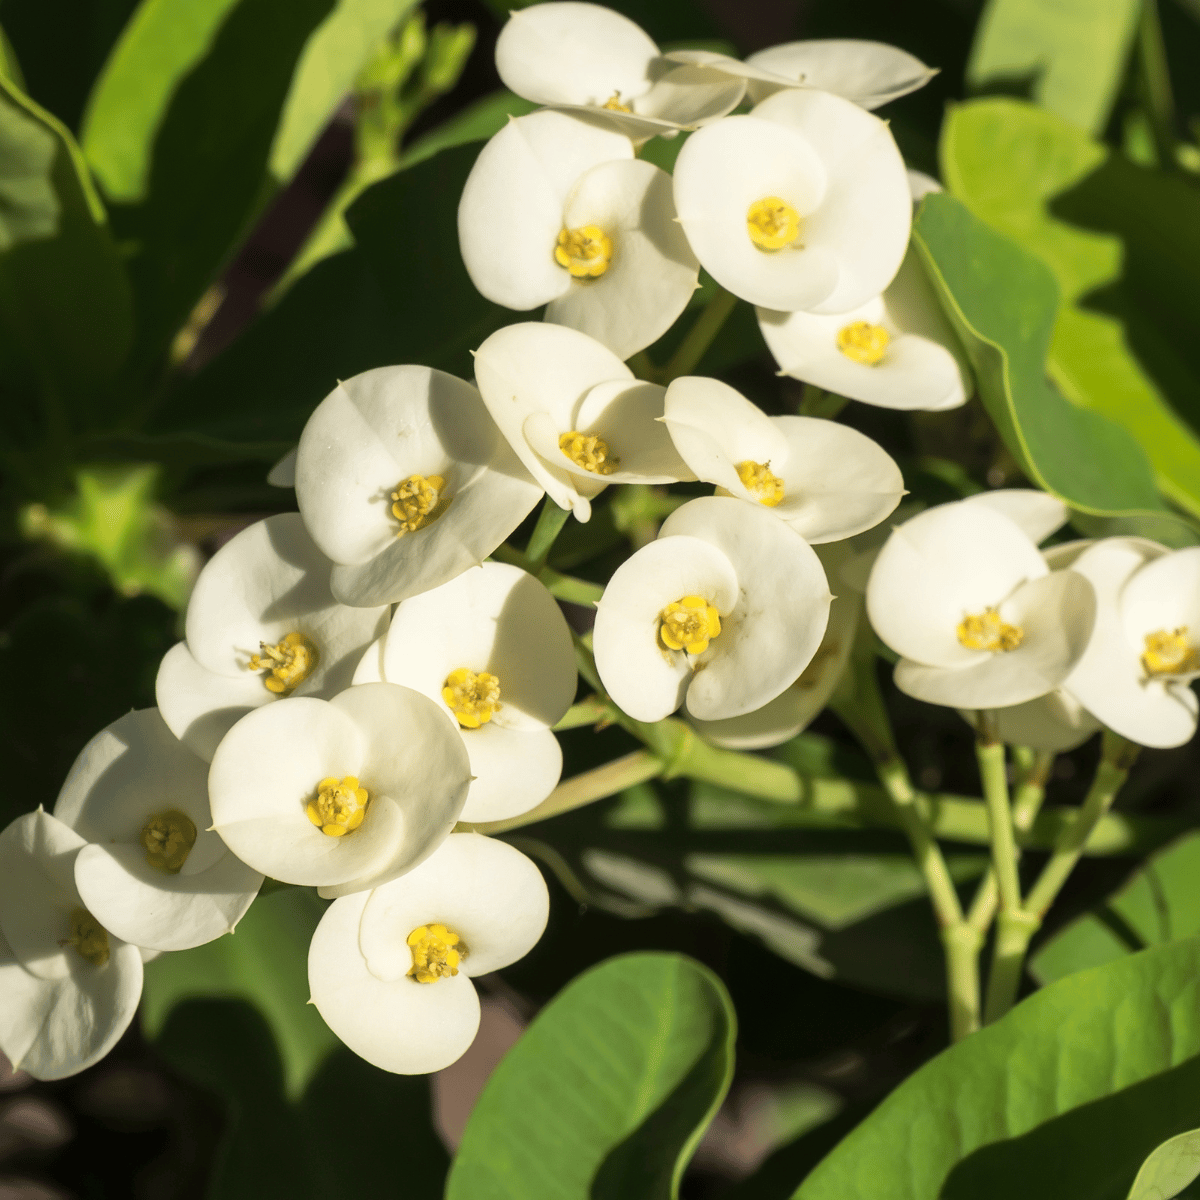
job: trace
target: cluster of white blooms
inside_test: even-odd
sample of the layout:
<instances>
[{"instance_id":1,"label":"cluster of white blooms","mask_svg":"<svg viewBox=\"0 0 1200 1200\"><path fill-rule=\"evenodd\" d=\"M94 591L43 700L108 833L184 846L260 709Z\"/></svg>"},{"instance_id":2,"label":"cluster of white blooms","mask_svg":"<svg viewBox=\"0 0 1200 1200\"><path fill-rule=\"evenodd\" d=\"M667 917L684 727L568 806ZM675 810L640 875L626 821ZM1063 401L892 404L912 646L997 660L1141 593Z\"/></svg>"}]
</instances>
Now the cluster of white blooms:
<instances>
[{"instance_id":1,"label":"cluster of white blooms","mask_svg":"<svg viewBox=\"0 0 1200 1200\"><path fill-rule=\"evenodd\" d=\"M310 995L329 1026L357 1053L388 1071L429 1072L450 1064L471 1044L480 1016L471 977L510 964L533 947L547 923L548 893L538 868L510 845L457 825L509 820L533 810L557 787L564 762L554 730L577 694L576 642L591 650L607 698L635 722L658 722L679 708L716 745L754 749L790 739L824 706L846 664L863 605L880 637L900 655L895 681L914 697L967 710L996 709L1012 738L1070 746L1102 724L1146 745L1177 745L1195 731L1200 650L1200 549L1174 552L1135 537L1037 548L1067 518L1064 505L1039 493L1003 492L929 510L878 536L905 493L898 465L868 437L828 419L768 415L723 382L684 374L666 386L640 380L624 361L665 333L688 304L701 271L752 305L783 372L874 404L935 409L961 403L972 387L962 353L909 246L913 189L888 127L868 110L923 83L931 72L907 54L872 42L793 43L740 62L711 52L663 53L626 18L588 3L548 3L514 13L497 44L497 67L511 89L547 107L511 122L482 149L458 211L463 259L482 293L516 310L546 305L546 321L509 324L477 346L474 383L419 365L382 366L338 384L310 416L289 469L299 511L258 521L227 542L203 568L187 609L184 639L162 659L155 708L123 716L84 747L50 815L39 808L0 832L0 1050L45 1079L77 1072L107 1052L133 1017L146 959L231 934L267 877L332 899L309 950ZM684 502L612 575L596 608L594 630L576 639L557 602L534 573L490 558L544 497L583 523L608 484L712 484L716 492ZM686 137L673 178L636 155L649 137Z\"/></svg>"}]
</instances>

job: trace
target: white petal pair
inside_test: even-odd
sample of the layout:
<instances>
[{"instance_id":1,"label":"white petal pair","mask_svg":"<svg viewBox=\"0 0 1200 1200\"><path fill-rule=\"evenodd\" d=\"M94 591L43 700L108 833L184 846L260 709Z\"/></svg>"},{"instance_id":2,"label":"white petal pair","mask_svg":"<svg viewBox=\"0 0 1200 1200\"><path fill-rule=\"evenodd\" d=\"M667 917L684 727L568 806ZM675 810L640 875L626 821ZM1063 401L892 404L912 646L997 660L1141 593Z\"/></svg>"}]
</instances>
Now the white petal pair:
<instances>
[{"instance_id":1,"label":"white petal pair","mask_svg":"<svg viewBox=\"0 0 1200 1200\"><path fill-rule=\"evenodd\" d=\"M478 1029L480 1009L472 978L501 968L524 956L540 938L548 919L548 892L540 873L530 860L507 844L472 833L452 834L427 861L393 882L333 902L314 933L309 954L309 979L312 1001L328 1025L355 1053L384 1070L410 1075L437 1071L457 1060L468 1049Z\"/></svg>"}]
</instances>

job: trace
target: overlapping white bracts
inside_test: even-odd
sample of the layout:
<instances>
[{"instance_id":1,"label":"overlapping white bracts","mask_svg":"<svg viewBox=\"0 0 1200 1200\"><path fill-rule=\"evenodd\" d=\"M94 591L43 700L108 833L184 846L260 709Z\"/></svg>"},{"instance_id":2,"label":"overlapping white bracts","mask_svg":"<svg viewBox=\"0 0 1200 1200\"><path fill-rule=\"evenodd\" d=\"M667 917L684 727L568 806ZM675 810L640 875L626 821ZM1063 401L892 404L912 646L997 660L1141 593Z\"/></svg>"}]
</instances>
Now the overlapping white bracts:
<instances>
[{"instance_id":1,"label":"overlapping white bracts","mask_svg":"<svg viewBox=\"0 0 1200 1200\"><path fill-rule=\"evenodd\" d=\"M906 51L891 45L867 40L845 39L813 39L776 45L747 56L747 64L764 72L784 77L793 83L833 93L868 109L874 109L924 86L937 72ZM775 93L781 86L764 79L751 78L748 87L750 98L757 103Z\"/></svg>"}]
</instances>

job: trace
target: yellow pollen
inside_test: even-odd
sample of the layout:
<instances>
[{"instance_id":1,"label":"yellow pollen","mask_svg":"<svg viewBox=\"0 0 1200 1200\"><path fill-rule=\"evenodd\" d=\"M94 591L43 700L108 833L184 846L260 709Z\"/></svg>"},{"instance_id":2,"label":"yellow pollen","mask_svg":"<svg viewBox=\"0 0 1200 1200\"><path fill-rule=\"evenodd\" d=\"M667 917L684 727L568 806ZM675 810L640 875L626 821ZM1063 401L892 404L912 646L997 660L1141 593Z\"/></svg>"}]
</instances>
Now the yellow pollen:
<instances>
[{"instance_id":1,"label":"yellow pollen","mask_svg":"<svg viewBox=\"0 0 1200 1200\"><path fill-rule=\"evenodd\" d=\"M454 713L461 728L476 729L491 720L496 711L502 707L500 700L500 687L498 677L487 672L476 673L466 668L459 668L450 673L442 690L443 699Z\"/></svg>"},{"instance_id":2,"label":"yellow pollen","mask_svg":"<svg viewBox=\"0 0 1200 1200\"><path fill-rule=\"evenodd\" d=\"M70 922L71 934L60 945L72 945L84 960L98 967L106 964L110 956L110 950L107 932L84 907L75 907L70 914Z\"/></svg>"},{"instance_id":3,"label":"yellow pollen","mask_svg":"<svg viewBox=\"0 0 1200 1200\"><path fill-rule=\"evenodd\" d=\"M620 97L619 92L614 92L610 98L604 102L601 107L608 110L624 113L630 113L632 109L620 102Z\"/></svg>"},{"instance_id":4,"label":"yellow pollen","mask_svg":"<svg viewBox=\"0 0 1200 1200\"><path fill-rule=\"evenodd\" d=\"M438 475L423 476L413 475L402 481L390 495L392 501L391 512L401 525L395 536L400 537L420 529L440 515L449 502L443 495L446 486L444 478Z\"/></svg>"},{"instance_id":5,"label":"yellow pollen","mask_svg":"<svg viewBox=\"0 0 1200 1200\"><path fill-rule=\"evenodd\" d=\"M795 208L777 196L768 196L752 203L747 212L747 228L750 239L760 250L773 251L789 246L798 239L801 227L801 219Z\"/></svg>"},{"instance_id":6,"label":"yellow pollen","mask_svg":"<svg viewBox=\"0 0 1200 1200\"><path fill-rule=\"evenodd\" d=\"M1186 625L1171 631L1161 630L1145 635L1145 650L1140 659L1149 676L1188 674L1200 670L1200 650L1188 640Z\"/></svg>"},{"instance_id":7,"label":"yellow pollen","mask_svg":"<svg viewBox=\"0 0 1200 1200\"><path fill-rule=\"evenodd\" d=\"M882 326L863 321L858 321L842 327L837 334L837 345L842 354L853 361L865 365L877 365L883 358L890 339L886 330Z\"/></svg>"},{"instance_id":8,"label":"yellow pollen","mask_svg":"<svg viewBox=\"0 0 1200 1200\"><path fill-rule=\"evenodd\" d=\"M369 802L368 791L359 785L359 780L351 775L339 780L335 777L324 778L318 785L316 798L307 804L306 813L311 822L325 834L332 837L342 837L358 828L362 824Z\"/></svg>"},{"instance_id":9,"label":"yellow pollen","mask_svg":"<svg viewBox=\"0 0 1200 1200\"><path fill-rule=\"evenodd\" d=\"M737 464L736 468L741 482L754 497L762 504L769 507L777 506L785 497L785 491L783 481L769 470L769 463L757 463L749 459Z\"/></svg>"},{"instance_id":10,"label":"yellow pollen","mask_svg":"<svg viewBox=\"0 0 1200 1200\"><path fill-rule=\"evenodd\" d=\"M612 457L607 443L597 436L584 434L577 431L570 431L561 435L559 439L560 450L576 465L590 472L601 475L611 474L619 465L619 460Z\"/></svg>"},{"instance_id":11,"label":"yellow pollen","mask_svg":"<svg viewBox=\"0 0 1200 1200\"><path fill-rule=\"evenodd\" d=\"M575 278L592 278L600 276L608 269L613 253L612 240L597 225L588 225L575 229L563 228L559 233L554 253L555 260Z\"/></svg>"},{"instance_id":12,"label":"yellow pollen","mask_svg":"<svg viewBox=\"0 0 1200 1200\"><path fill-rule=\"evenodd\" d=\"M197 832L193 821L184 813L175 809L170 809L149 818L141 831L141 841L145 849L148 864L166 873L174 874L180 871L196 841Z\"/></svg>"},{"instance_id":13,"label":"yellow pollen","mask_svg":"<svg viewBox=\"0 0 1200 1200\"><path fill-rule=\"evenodd\" d=\"M660 615L660 626L659 635L663 645L670 650L686 650L689 655L699 655L706 650L711 639L715 638L722 632L718 611L702 597L690 595L666 606Z\"/></svg>"},{"instance_id":14,"label":"yellow pollen","mask_svg":"<svg viewBox=\"0 0 1200 1200\"><path fill-rule=\"evenodd\" d=\"M956 629L958 640L966 649L996 652L1009 652L1021 645L1024 634L1020 628L1003 621L995 607L988 607L983 613L965 616Z\"/></svg>"},{"instance_id":15,"label":"yellow pollen","mask_svg":"<svg viewBox=\"0 0 1200 1200\"><path fill-rule=\"evenodd\" d=\"M420 984L432 983L440 979L457 975L460 961L468 955L467 948L458 934L439 922L417 927L408 935L407 944L412 951L413 965L406 974Z\"/></svg>"},{"instance_id":16,"label":"yellow pollen","mask_svg":"<svg viewBox=\"0 0 1200 1200\"><path fill-rule=\"evenodd\" d=\"M274 645L261 642L259 653L252 655L247 666L250 670L264 672L263 683L268 690L277 695L282 695L292 691L303 682L316 667L319 655L315 644L300 632L289 632L282 641Z\"/></svg>"}]
</instances>

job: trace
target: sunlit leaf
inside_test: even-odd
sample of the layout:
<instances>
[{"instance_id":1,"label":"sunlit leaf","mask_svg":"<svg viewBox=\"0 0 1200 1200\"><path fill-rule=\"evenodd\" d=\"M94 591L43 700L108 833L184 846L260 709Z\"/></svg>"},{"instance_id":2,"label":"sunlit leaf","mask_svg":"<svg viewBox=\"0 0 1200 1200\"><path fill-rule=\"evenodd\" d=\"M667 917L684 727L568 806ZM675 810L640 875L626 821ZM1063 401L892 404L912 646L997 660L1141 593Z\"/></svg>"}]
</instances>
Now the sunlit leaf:
<instances>
[{"instance_id":1,"label":"sunlit leaf","mask_svg":"<svg viewBox=\"0 0 1200 1200\"><path fill-rule=\"evenodd\" d=\"M1200 1176L1200 1130L1191 1130L1169 1139L1151 1153L1139 1171L1127 1200L1172 1200Z\"/></svg>"}]
</instances>

